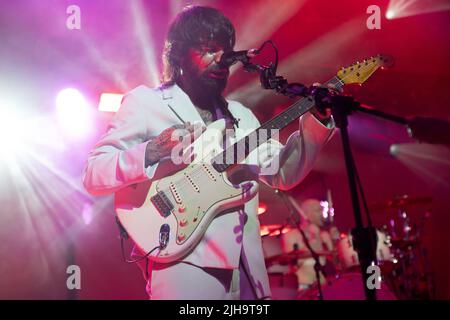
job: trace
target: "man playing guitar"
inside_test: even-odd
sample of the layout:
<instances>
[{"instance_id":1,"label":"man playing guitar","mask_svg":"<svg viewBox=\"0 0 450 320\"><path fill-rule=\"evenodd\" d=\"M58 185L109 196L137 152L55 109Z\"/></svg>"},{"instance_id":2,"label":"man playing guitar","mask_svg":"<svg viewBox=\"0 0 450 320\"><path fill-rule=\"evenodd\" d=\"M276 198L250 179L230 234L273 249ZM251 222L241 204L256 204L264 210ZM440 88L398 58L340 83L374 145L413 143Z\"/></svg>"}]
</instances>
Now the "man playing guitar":
<instances>
[{"instance_id":1,"label":"man playing guitar","mask_svg":"<svg viewBox=\"0 0 450 320\"><path fill-rule=\"evenodd\" d=\"M143 183L151 183L166 176L172 152L177 143L171 139L174 130L184 129L187 135L194 136L195 123L200 123L206 127L216 120L225 119L228 127L234 129L238 140L261 125L250 109L236 101L226 100L222 95L229 76L229 69L219 65L222 54L233 50L235 42L235 30L230 21L218 10L207 7L195 6L186 8L176 18L170 27L166 41L163 57L164 67L164 84L157 88L137 87L124 97L121 107L110 124L107 132L96 145L89 156L83 177L84 186L92 195L104 195L114 193L116 197L125 198L130 190ZM140 265L148 276L147 291L151 299L259 299L270 298L270 289L261 244L259 222L257 217L258 195L240 206L215 216L201 239L190 252L175 261L162 263L149 259ZM298 122L299 129L290 136L285 145L273 139L270 144L271 152L265 152L269 143L259 146L259 157L248 165L250 174L256 175L250 167L257 166L262 170L277 161L277 171L269 175L258 174L254 177L274 188L286 190L296 186L310 171L321 149L333 132L334 124L329 114L323 115L315 110L303 115ZM147 253L137 249L142 254Z\"/></svg>"}]
</instances>

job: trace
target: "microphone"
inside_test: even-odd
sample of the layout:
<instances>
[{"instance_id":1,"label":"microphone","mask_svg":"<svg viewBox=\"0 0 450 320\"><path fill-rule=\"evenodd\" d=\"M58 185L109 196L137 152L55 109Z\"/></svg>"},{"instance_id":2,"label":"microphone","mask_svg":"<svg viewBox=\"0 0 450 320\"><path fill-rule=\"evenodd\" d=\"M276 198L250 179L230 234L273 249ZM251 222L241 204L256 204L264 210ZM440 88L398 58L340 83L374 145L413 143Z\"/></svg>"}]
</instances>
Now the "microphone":
<instances>
[{"instance_id":1,"label":"microphone","mask_svg":"<svg viewBox=\"0 0 450 320\"><path fill-rule=\"evenodd\" d=\"M227 52L223 54L222 55L218 65L223 68L227 68L239 61L240 61L245 64L249 62L249 58L253 57L260 52L256 49L249 49L251 50L233 51Z\"/></svg>"}]
</instances>

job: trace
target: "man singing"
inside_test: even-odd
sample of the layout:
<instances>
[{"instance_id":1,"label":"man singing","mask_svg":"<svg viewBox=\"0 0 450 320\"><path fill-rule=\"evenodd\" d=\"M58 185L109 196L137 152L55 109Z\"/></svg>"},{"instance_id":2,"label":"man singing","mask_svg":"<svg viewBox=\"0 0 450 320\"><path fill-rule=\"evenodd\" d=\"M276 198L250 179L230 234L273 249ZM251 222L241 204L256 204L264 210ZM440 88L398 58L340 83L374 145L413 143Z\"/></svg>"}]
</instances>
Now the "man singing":
<instances>
[{"instance_id":1,"label":"man singing","mask_svg":"<svg viewBox=\"0 0 450 320\"><path fill-rule=\"evenodd\" d=\"M219 11L210 7L194 6L185 9L176 17L169 30L163 55L164 69L164 82L159 88L137 87L125 96L120 109L110 124L107 132L96 145L89 156L83 177L84 186L93 196L115 193L116 197L132 186L141 183L159 179L176 143L170 138L174 130L183 129L192 134L194 130L193 124L198 122L206 126L218 119L225 119L228 127L234 129L236 141L261 126L252 111L236 101L227 100L222 96L230 71L219 64L222 54L233 50L235 42L235 30L230 21ZM140 265L147 277L147 291L151 299L268 299L271 294L261 244L259 222L257 217L258 195L241 206L215 217L201 240L194 249L178 261L170 263L158 263L148 260ZM287 190L297 185L310 171L322 147L329 139L333 130L333 121L329 116L313 111L302 116L299 121L299 130L291 135L285 145L271 139L271 152L264 152L268 144L259 146L259 155L253 164L260 168L260 173L276 161L276 172L269 175L258 174L257 178L272 187Z\"/></svg>"}]
</instances>

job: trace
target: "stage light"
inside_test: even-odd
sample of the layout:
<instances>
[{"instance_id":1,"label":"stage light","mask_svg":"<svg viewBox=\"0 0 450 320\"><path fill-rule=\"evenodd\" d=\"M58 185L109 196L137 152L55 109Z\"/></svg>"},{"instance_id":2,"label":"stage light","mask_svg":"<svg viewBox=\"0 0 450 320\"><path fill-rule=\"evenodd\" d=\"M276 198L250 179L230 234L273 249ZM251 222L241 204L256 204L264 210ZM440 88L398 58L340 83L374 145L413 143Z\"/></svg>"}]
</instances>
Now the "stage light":
<instances>
[{"instance_id":1,"label":"stage light","mask_svg":"<svg viewBox=\"0 0 450 320\"><path fill-rule=\"evenodd\" d=\"M265 236L269 235L270 231L269 231L268 227L264 226L261 226L260 232L260 236Z\"/></svg>"},{"instance_id":2,"label":"stage light","mask_svg":"<svg viewBox=\"0 0 450 320\"><path fill-rule=\"evenodd\" d=\"M266 204L261 202L259 205L258 210L258 215L265 213L267 209L267 205Z\"/></svg>"},{"instance_id":3,"label":"stage light","mask_svg":"<svg viewBox=\"0 0 450 320\"><path fill-rule=\"evenodd\" d=\"M74 137L80 137L84 136L90 132L92 127L91 124L91 115L89 107L84 97L77 89L71 88L66 88L59 92L56 98L56 109L59 123L64 132Z\"/></svg>"},{"instance_id":4,"label":"stage light","mask_svg":"<svg viewBox=\"0 0 450 320\"><path fill-rule=\"evenodd\" d=\"M386 15L385 15L387 19L395 19L399 18L406 17L435 12L449 10L450 8L450 2L447 0L422 1L416 0L390 0L387 10Z\"/></svg>"},{"instance_id":5,"label":"stage light","mask_svg":"<svg viewBox=\"0 0 450 320\"><path fill-rule=\"evenodd\" d=\"M98 105L99 111L110 112L117 112L119 109L124 95L122 94L110 93L102 93L100 97L99 106Z\"/></svg>"},{"instance_id":6,"label":"stage light","mask_svg":"<svg viewBox=\"0 0 450 320\"><path fill-rule=\"evenodd\" d=\"M387 14L385 15L387 19L391 19L394 18L394 14L395 15L393 10L389 10L385 13Z\"/></svg>"},{"instance_id":7,"label":"stage light","mask_svg":"<svg viewBox=\"0 0 450 320\"><path fill-rule=\"evenodd\" d=\"M17 107L14 102L10 101L2 100L0 103L0 154L2 159L11 158L19 149L23 147L22 141L22 137L27 134L28 129L24 126L20 116L17 113Z\"/></svg>"},{"instance_id":8,"label":"stage light","mask_svg":"<svg viewBox=\"0 0 450 320\"><path fill-rule=\"evenodd\" d=\"M320 201L320 204L322 208L322 215L324 219L328 219L329 211L329 206L328 201Z\"/></svg>"},{"instance_id":9,"label":"stage light","mask_svg":"<svg viewBox=\"0 0 450 320\"><path fill-rule=\"evenodd\" d=\"M450 186L448 179L444 173L450 172L450 148L442 145L436 145L424 143L402 143L400 144L396 144L392 146L390 152L394 155L395 159L399 161L404 165L412 170L414 174L422 177L428 181L433 181L443 186L448 187Z\"/></svg>"},{"instance_id":10,"label":"stage light","mask_svg":"<svg viewBox=\"0 0 450 320\"><path fill-rule=\"evenodd\" d=\"M395 144L393 144L391 145L389 150L391 155L395 156L396 155L398 150L398 146Z\"/></svg>"}]
</instances>

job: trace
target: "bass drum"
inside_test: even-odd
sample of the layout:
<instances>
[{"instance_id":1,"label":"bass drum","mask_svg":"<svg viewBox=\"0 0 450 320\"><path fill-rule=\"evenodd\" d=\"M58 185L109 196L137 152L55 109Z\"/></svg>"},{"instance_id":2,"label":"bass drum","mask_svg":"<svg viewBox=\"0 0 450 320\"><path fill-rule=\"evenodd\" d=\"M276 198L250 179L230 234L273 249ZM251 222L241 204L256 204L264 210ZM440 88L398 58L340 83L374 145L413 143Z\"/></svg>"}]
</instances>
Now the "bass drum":
<instances>
[{"instance_id":1,"label":"bass drum","mask_svg":"<svg viewBox=\"0 0 450 320\"><path fill-rule=\"evenodd\" d=\"M327 279L327 283L322 285L322 291L324 300L366 300L361 273L345 273L335 277ZM380 289L376 289L377 300L397 300L396 296L392 292L387 285L382 282ZM298 298L300 300L319 300L319 293L317 285L315 285L307 290L300 292Z\"/></svg>"}]
</instances>

